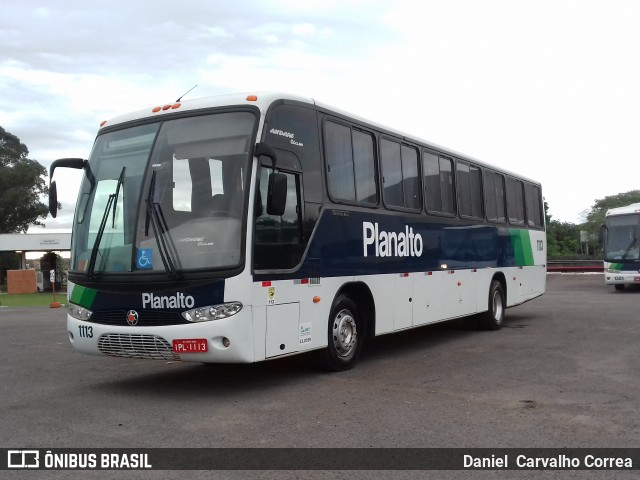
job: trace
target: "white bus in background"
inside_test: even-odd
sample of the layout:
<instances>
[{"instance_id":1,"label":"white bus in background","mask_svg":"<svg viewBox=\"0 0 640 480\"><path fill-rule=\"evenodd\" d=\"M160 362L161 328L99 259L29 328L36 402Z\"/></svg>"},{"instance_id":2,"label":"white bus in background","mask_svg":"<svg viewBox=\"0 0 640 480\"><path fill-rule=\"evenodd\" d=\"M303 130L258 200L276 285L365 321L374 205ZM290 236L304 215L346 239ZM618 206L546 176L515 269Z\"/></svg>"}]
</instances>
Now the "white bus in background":
<instances>
[{"instance_id":1,"label":"white bus in background","mask_svg":"<svg viewBox=\"0 0 640 480\"><path fill-rule=\"evenodd\" d=\"M546 242L541 186L536 182L332 108L308 98L266 93L257 95L233 95L170 103L103 122L89 159L60 159L52 164L50 175L58 166L84 169L75 215L68 280L68 336L75 350L89 354L209 363L254 362L315 350L331 371L352 368L367 338L477 313L480 326L498 330L503 324L506 309L544 294L546 277ZM51 182L51 215L56 211L56 186Z\"/></svg>"},{"instance_id":2,"label":"white bus in background","mask_svg":"<svg viewBox=\"0 0 640 480\"><path fill-rule=\"evenodd\" d=\"M640 202L623 207L613 208L607 211L603 227L604 263L605 285L614 285L616 290L623 291L626 285L635 284L640 285Z\"/></svg>"}]
</instances>

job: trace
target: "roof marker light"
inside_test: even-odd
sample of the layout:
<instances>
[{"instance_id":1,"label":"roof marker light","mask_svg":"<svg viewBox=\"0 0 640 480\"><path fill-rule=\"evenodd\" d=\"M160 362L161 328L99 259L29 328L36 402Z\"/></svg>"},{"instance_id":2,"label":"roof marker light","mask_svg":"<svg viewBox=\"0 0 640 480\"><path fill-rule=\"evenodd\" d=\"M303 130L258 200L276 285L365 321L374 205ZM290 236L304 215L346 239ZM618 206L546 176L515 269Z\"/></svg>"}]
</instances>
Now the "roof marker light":
<instances>
[{"instance_id":1,"label":"roof marker light","mask_svg":"<svg viewBox=\"0 0 640 480\"><path fill-rule=\"evenodd\" d=\"M177 109L181 107L181 103L176 103L172 104L167 104L161 107L162 106L157 106L152 109L152 113L157 113L161 111L166 111L172 109Z\"/></svg>"},{"instance_id":2,"label":"roof marker light","mask_svg":"<svg viewBox=\"0 0 640 480\"><path fill-rule=\"evenodd\" d=\"M100 127L103 127L107 122L107 120L103 120L100 124Z\"/></svg>"}]
</instances>

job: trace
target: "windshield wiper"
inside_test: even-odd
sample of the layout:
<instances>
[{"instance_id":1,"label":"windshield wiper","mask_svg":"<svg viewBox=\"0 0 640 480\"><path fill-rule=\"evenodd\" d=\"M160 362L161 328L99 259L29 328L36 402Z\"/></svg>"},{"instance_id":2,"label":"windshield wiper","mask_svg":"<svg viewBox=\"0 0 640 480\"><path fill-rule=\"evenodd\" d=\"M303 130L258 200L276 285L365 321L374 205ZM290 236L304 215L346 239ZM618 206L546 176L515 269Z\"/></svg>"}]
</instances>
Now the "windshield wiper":
<instances>
[{"instance_id":1,"label":"windshield wiper","mask_svg":"<svg viewBox=\"0 0 640 480\"><path fill-rule=\"evenodd\" d=\"M91 254L87 271L87 275L88 279L94 279L95 266L100 245L106 226L109 213L112 207L114 210L112 228L115 228L115 216L116 204L120 189L124 181L126 167L123 165L117 184L115 193L109 195L107 202L95 240L91 252Z\"/></svg>"},{"instance_id":2,"label":"windshield wiper","mask_svg":"<svg viewBox=\"0 0 640 480\"><path fill-rule=\"evenodd\" d=\"M115 224L117 205L120 189L123 183L125 175L125 171L126 167L124 165L123 167L117 183L115 195L113 203L112 227L113 228L115 228Z\"/></svg>"},{"instance_id":3,"label":"windshield wiper","mask_svg":"<svg viewBox=\"0 0 640 480\"><path fill-rule=\"evenodd\" d=\"M624 260L630 251L635 245L636 244L638 239L636 238L634 238L629 245L625 251L622 257L622 260Z\"/></svg>"},{"instance_id":4,"label":"windshield wiper","mask_svg":"<svg viewBox=\"0 0 640 480\"><path fill-rule=\"evenodd\" d=\"M152 227L162 262L170 278L178 278L177 270L171 257L177 258L176 252L172 253L165 241L165 234L167 232L168 242L173 248L173 244L170 237L169 230L160 205L154 198L156 182L156 172L154 169L150 183L149 192L146 200L147 208L147 213L145 221L145 235L148 236L149 224Z\"/></svg>"}]
</instances>

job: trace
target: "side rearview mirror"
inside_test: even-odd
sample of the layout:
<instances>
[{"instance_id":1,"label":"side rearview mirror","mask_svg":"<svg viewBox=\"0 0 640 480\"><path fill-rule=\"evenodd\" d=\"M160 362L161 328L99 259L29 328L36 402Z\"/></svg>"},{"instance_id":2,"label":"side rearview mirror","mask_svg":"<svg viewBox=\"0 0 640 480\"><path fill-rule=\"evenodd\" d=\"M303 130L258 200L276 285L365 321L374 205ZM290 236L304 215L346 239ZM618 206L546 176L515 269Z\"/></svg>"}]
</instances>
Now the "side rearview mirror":
<instances>
[{"instance_id":1,"label":"side rearview mirror","mask_svg":"<svg viewBox=\"0 0 640 480\"><path fill-rule=\"evenodd\" d=\"M51 164L50 171L49 200L49 212L53 218L57 217L58 204L57 197L57 191L56 182L51 180L53 176L55 169L59 167L73 168L78 169L83 169L87 163L86 160L79 158L64 158L56 160Z\"/></svg>"},{"instance_id":2,"label":"side rearview mirror","mask_svg":"<svg viewBox=\"0 0 640 480\"><path fill-rule=\"evenodd\" d=\"M605 240L605 236L607 232L607 228L605 224L602 224L600 227L598 234L598 241L600 245L603 245Z\"/></svg>"},{"instance_id":3,"label":"side rearview mirror","mask_svg":"<svg viewBox=\"0 0 640 480\"><path fill-rule=\"evenodd\" d=\"M57 191L56 182L54 181L50 183L49 190L49 211L52 217L55 218L57 217L58 202L57 199Z\"/></svg>"},{"instance_id":4,"label":"side rearview mirror","mask_svg":"<svg viewBox=\"0 0 640 480\"><path fill-rule=\"evenodd\" d=\"M280 173L271 173L269 176L267 195L267 215L280 216L284 214L286 206L287 190L287 175Z\"/></svg>"}]
</instances>

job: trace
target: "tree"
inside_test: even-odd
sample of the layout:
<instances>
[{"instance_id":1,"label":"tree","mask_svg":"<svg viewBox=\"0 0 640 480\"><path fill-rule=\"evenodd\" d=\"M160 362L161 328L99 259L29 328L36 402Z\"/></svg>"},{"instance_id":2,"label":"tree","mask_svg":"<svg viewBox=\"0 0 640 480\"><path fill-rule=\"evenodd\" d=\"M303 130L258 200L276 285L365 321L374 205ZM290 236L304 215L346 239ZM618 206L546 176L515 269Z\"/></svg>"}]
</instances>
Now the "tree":
<instances>
[{"instance_id":1,"label":"tree","mask_svg":"<svg viewBox=\"0 0 640 480\"><path fill-rule=\"evenodd\" d=\"M625 206L631 204L640 202L640 190L634 190L622 193L596 200L594 204L590 209L586 210L581 214L585 220L582 229L592 234L597 234L604 221L607 210L613 208Z\"/></svg>"},{"instance_id":2,"label":"tree","mask_svg":"<svg viewBox=\"0 0 640 480\"><path fill-rule=\"evenodd\" d=\"M549 257L572 256L581 253L580 246L580 230L578 226L569 222L562 222L552 219L552 217L548 212L549 208L548 203L544 200L544 207L547 230L547 240L548 244L547 253Z\"/></svg>"},{"instance_id":3,"label":"tree","mask_svg":"<svg viewBox=\"0 0 640 480\"><path fill-rule=\"evenodd\" d=\"M564 257L577 255L581 253L580 236L580 228L576 225L569 222L560 222L555 220L551 220L547 225L548 257Z\"/></svg>"},{"instance_id":4,"label":"tree","mask_svg":"<svg viewBox=\"0 0 640 480\"><path fill-rule=\"evenodd\" d=\"M44 226L44 222L38 221L47 217L49 207L38 200L43 196L49 195L45 180L47 169L34 160L28 158L28 149L19 138L0 127L0 233L9 233L26 232L30 225Z\"/></svg>"}]
</instances>

